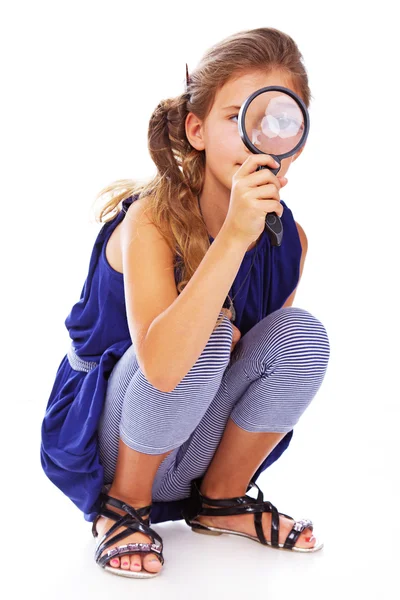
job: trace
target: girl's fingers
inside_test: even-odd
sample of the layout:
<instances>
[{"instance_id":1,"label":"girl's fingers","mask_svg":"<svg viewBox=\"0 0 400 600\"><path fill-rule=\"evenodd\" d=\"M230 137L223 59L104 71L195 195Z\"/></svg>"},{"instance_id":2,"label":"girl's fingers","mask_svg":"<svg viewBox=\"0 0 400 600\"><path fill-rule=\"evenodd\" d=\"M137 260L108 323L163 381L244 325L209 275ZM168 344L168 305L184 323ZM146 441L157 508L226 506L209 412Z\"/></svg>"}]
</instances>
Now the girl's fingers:
<instances>
[{"instance_id":1,"label":"girl's fingers","mask_svg":"<svg viewBox=\"0 0 400 600\"><path fill-rule=\"evenodd\" d=\"M279 165L271 155L265 154L251 154L236 172L234 177L239 178L248 174L255 172L258 166L264 165L268 166L272 168L277 168Z\"/></svg>"}]
</instances>

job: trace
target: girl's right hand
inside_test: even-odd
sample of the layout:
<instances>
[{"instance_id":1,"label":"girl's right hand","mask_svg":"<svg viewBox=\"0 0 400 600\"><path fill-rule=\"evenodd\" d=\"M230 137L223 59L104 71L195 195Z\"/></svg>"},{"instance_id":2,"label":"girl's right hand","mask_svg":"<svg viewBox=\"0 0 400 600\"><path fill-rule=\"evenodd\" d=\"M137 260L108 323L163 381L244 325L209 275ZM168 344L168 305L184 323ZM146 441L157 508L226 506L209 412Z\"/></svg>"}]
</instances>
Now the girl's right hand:
<instances>
[{"instance_id":1,"label":"girl's right hand","mask_svg":"<svg viewBox=\"0 0 400 600\"><path fill-rule=\"evenodd\" d=\"M259 165L266 165L272 168L278 167L271 155L263 154L251 154L232 177L232 184L229 208L223 227L231 235L249 245L258 239L265 227L266 213L274 212L281 218L284 209L280 201L279 191L287 182L286 178L277 176L268 169L256 170Z\"/></svg>"}]
</instances>

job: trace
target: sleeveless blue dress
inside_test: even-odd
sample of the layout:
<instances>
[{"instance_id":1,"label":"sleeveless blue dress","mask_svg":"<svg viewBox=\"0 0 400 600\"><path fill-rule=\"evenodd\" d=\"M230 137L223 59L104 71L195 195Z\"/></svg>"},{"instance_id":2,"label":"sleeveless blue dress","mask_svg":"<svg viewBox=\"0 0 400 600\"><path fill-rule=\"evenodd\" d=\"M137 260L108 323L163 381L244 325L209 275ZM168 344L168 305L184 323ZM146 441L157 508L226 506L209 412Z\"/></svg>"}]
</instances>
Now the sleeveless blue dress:
<instances>
[{"instance_id":1,"label":"sleeveless blue dress","mask_svg":"<svg viewBox=\"0 0 400 600\"><path fill-rule=\"evenodd\" d=\"M104 485L103 468L99 460L97 428L105 400L108 379L115 365L132 343L128 326L124 294L123 274L113 269L106 259L105 249L112 232L125 216L127 208L139 195L134 195L122 201L122 209L113 220L103 224L94 243L89 263L88 274L82 289L80 300L74 304L65 322L73 346L79 358L88 362L88 372L73 370L66 354L59 364L42 423L40 454L42 467L47 477L84 513L85 521L93 521L99 510L99 495ZM271 246L269 237L265 229L258 242L258 251L250 274L245 282L256 247L246 252L229 294L232 298L246 281L234 301L236 313L235 324L243 335L260 320L281 307L296 287L299 279L300 259L302 251L300 240L292 212L281 199L284 210L281 220L284 228L283 240L280 247ZM182 519L181 511L186 505L187 499L168 502L153 502L150 518L152 523ZM294 430L288 432L257 470L254 479L281 456L290 443ZM179 282L179 268L175 267L175 282Z\"/></svg>"}]
</instances>

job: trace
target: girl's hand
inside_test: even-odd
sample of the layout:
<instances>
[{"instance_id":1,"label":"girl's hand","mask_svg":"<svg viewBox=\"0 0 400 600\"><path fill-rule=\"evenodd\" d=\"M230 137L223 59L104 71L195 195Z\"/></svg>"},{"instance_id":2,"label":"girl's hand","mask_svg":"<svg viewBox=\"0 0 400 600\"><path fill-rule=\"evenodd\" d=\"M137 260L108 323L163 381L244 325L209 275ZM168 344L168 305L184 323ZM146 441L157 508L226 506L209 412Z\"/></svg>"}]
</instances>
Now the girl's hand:
<instances>
[{"instance_id":1,"label":"girl's hand","mask_svg":"<svg viewBox=\"0 0 400 600\"><path fill-rule=\"evenodd\" d=\"M235 346L240 339L241 337L241 333L239 329L232 323L231 324L233 328L233 337L231 349L231 353L232 353L235 347ZM226 308L222 308L221 311L230 319L232 318L232 314L230 310Z\"/></svg>"},{"instance_id":2,"label":"girl's hand","mask_svg":"<svg viewBox=\"0 0 400 600\"><path fill-rule=\"evenodd\" d=\"M272 156L267 154L251 154L244 162L232 177L232 184L228 211L222 228L235 240L241 240L247 245L256 241L265 228L265 219L267 213L275 212L281 218L284 208L280 201L280 190L287 182L286 177L276 176L271 170L264 168L259 171L255 170L260 166L267 166L273 168L278 166Z\"/></svg>"}]
</instances>

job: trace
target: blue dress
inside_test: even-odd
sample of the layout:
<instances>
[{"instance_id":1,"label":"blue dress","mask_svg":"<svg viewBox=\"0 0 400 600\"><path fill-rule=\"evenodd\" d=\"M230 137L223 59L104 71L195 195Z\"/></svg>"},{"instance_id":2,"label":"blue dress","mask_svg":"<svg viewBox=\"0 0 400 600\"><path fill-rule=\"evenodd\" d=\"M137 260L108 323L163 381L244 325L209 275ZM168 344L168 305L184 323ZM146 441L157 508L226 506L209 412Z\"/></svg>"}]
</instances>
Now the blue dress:
<instances>
[{"instance_id":1,"label":"blue dress","mask_svg":"<svg viewBox=\"0 0 400 600\"><path fill-rule=\"evenodd\" d=\"M132 343L128 326L124 294L123 274L113 269L106 259L105 247L112 232L125 216L127 208L139 195L133 195L123 201L121 210L113 220L103 224L94 243L89 264L88 272L79 301L75 303L65 321L74 349L81 359L94 364L89 373L72 369L66 353L59 364L42 423L40 454L42 467L47 477L84 513L85 521L93 521L99 510L99 496L104 484L104 471L99 459L97 428L104 404L108 379L115 365ZM258 242L258 250L251 272L234 301L236 316L235 324L243 335L260 320L281 307L296 287L299 279L300 259L302 251L300 240L292 212L281 199L284 210L281 220L284 228L283 240L280 247L271 246L269 237L265 229ZM150 518L152 523L182 519L181 510L186 506L187 498L169 502L153 502ZM290 443L294 430L288 432L257 470L254 479L281 456ZM256 246L245 254L229 295L234 296L248 273ZM175 281L179 282L179 268L175 266Z\"/></svg>"}]
</instances>

